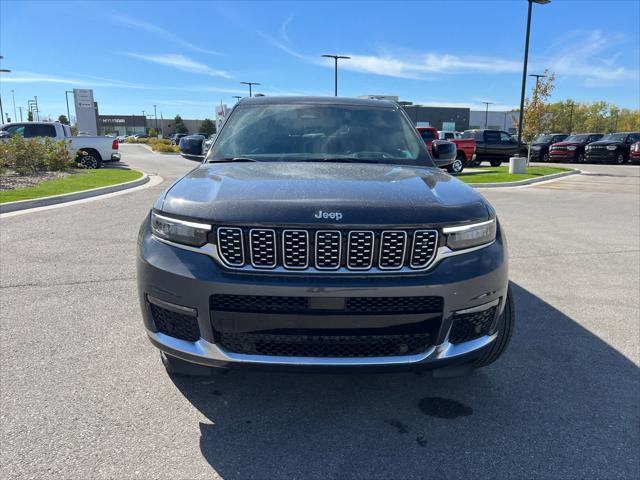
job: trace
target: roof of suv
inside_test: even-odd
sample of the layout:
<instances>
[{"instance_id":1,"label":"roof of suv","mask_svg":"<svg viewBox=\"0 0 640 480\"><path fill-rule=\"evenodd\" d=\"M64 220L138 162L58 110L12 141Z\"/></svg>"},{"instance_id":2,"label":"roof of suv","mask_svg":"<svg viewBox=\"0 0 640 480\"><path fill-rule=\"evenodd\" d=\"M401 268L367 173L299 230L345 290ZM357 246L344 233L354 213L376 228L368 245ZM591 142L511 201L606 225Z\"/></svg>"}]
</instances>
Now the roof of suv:
<instances>
[{"instance_id":1,"label":"roof of suv","mask_svg":"<svg viewBox=\"0 0 640 480\"><path fill-rule=\"evenodd\" d=\"M381 108L396 108L399 106L394 102L386 100L368 99L341 97L298 96L275 96L273 97L262 96L258 97L242 98L238 104L247 105L291 104L307 104L330 105L344 105L367 106Z\"/></svg>"}]
</instances>

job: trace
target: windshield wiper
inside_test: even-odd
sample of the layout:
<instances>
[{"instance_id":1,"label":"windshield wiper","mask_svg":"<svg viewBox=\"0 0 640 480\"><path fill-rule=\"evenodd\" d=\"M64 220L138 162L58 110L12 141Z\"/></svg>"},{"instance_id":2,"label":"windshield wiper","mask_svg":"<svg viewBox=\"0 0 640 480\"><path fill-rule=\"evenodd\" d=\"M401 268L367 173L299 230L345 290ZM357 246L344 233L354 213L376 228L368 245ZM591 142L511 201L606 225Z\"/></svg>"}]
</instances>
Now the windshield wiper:
<instances>
[{"instance_id":1,"label":"windshield wiper","mask_svg":"<svg viewBox=\"0 0 640 480\"><path fill-rule=\"evenodd\" d=\"M223 157L225 158L214 159L210 160L209 163L220 162L258 162L258 160L248 157Z\"/></svg>"}]
</instances>

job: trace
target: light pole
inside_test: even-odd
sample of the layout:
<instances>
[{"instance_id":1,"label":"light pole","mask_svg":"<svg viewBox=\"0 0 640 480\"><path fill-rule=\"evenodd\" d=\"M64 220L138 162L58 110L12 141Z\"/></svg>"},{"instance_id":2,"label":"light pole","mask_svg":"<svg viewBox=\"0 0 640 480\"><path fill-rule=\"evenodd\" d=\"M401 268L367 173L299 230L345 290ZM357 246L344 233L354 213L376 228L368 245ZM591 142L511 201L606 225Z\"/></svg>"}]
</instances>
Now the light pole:
<instances>
[{"instance_id":1,"label":"light pole","mask_svg":"<svg viewBox=\"0 0 640 480\"><path fill-rule=\"evenodd\" d=\"M20 112L20 122L23 122L23 108L24 107L20 106L18 108Z\"/></svg>"},{"instance_id":2,"label":"light pole","mask_svg":"<svg viewBox=\"0 0 640 480\"><path fill-rule=\"evenodd\" d=\"M1 97L0 98L0 122L3 123L5 122L4 116ZM11 71L12 70L4 69L0 69L0 73L10 73ZM1 56L0 55L0 59L2 59L5 57Z\"/></svg>"},{"instance_id":3,"label":"light pole","mask_svg":"<svg viewBox=\"0 0 640 480\"><path fill-rule=\"evenodd\" d=\"M13 89L11 90L13 106L14 114L14 121L17 121L17 114L15 100L15 93Z\"/></svg>"},{"instance_id":4,"label":"light pole","mask_svg":"<svg viewBox=\"0 0 640 480\"><path fill-rule=\"evenodd\" d=\"M261 85L260 83L256 82L239 82L242 84L248 85L249 87L249 96L252 97L252 86L255 85Z\"/></svg>"},{"instance_id":5,"label":"light pole","mask_svg":"<svg viewBox=\"0 0 640 480\"><path fill-rule=\"evenodd\" d=\"M233 96L232 98L236 99L236 103L240 102L238 101L243 97L239 96Z\"/></svg>"},{"instance_id":6,"label":"light pole","mask_svg":"<svg viewBox=\"0 0 640 480\"><path fill-rule=\"evenodd\" d=\"M349 59L352 57L339 55L329 54L323 54L322 57L329 58L333 58L334 60L334 96L338 96L338 59Z\"/></svg>"},{"instance_id":7,"label":"light pole","mask_svg":"<svg viewBox=\"0 0 640 480\"><path fill-rule=\"evenodd\" d=\"M68 98L68 93L73 93L73 91L69 91L65 90L66 105L67 109L68 118L69 126L71 126L71 121L69 105Z\"/></svg>"},{"instance_id":8,"label":"light pole","mask_svg":"<svg viewBox=\"0 0 640 480\"><path fill-rule=\"evenodd\" d=\"M158 132L158 128L157 113L157 105L153 105L154 109L155 127L156 132Z\"/></svg>"},{"instance_id":9,"label":"light pole","mask_svg":"<svg viewBox=\"0 0 640 480\"><path fill-rule=\"evenodd\" d=\"M484 101L486 102L481 102L486 105L485 116L485 129L489 128L488 127L488 111L489 105L495 103L493 102L488 102Z\"/></svg>"},{"instance_id":10,"label":"light pole","mask_svg":"<svg viewBox=\"0 0 640 480\"><path fill-rule=\"evenodd\" d=\"M524 112L524 103L526 87L526 82L528 62L528 57L530 34L532 7L532 3L543 4L550 3L551 0L528 0L528 11L526 32L523 70L519 116L518 129L518 138L517 142L518 146L518 151L515 156L519 156L521 147L522 131Z\"/></svg>"}]
</instances>

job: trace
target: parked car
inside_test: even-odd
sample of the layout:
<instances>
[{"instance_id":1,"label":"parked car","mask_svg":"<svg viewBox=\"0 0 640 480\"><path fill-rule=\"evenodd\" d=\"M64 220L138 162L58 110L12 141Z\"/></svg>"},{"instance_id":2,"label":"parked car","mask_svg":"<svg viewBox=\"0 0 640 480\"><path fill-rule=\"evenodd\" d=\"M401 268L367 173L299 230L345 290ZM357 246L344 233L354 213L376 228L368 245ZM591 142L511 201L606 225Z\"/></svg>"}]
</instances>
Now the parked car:
<instances>
[{"instance_id":1,"label":"parked car","mask_svg":"<svg viewBox=\"0 0 640 480\"><path fill-rule=\"evenodd\" d=\"M549 162L549 149L552 144L565 140L570 135L566 134L540 134L531 142L530 149L530 161L536 161Z\"/></svg>"},{"instance_id":2,"label":"parked car","mask_svg":"<svg viewBox=\"0 0 640 480\"><path fill-rule=\"evenodd\" d=\"M169 139L172 145L178 145L181 138L182 138L188 135L187 133L172 133L174 134L170 135Z\"/></svg>"},{"instance_id":3,"label":"parked car","mask_svg":"<svg viewBox=\"0 0 640 480\"><path fill-rule=\"evenodd\" d=\"M447 171L454 174L461 173L468 163L476 160L476 143L474 139L446 139L456 145L457 152L456 157L453 163L446 166ZM442 140L439 131L432 127L417 127L417 129L429 150L432 151L432 142L435 140Z\"/></svg>"},{"instance_id":4,"label":"parked car","mask_svg":"<svg viewBox=\"0 0 640 480\"><path fill-rule=\"evenodd\" d=\"M66 140L69 144L69 148L73 153L82 152L82 154L78 154L77 161L86 168L100 168L103 162L114 161L120 161L121 155L119 152L119 143L117 138L98 136L91 136L87 135L77 136L71 136L71 128L67 125L56 122L28 122L24 123L11 123L0 126L0 130L10 136L15 135L19 135L25 138L34 138L43 137L50 138L55 141L62 140Z\"/></svg>"},{"instance_id":5,"label":"parked car","mask_svg":"<svg viewBox=\"0 0 640 480\"><path fill-rule=\"evenodd\" d=\"M119 135L116 137L120 143L122 143L126 141L127 135Z\"/></svg>"},{"instance_id":6,"label":"parked car","mask_svg":"<svg viewBox=\"0 0 640 480\"><path fill-rule=\"evenodd\" d=\"M462 139L475 139L476 147L476 161L471 163L475 166L479 165L483 161L488 161L490 165L495 167L500 166L503 161L507 161L518 152L518 142L507 132L498 130L480 129L474 129L470 130L465 130L462 135Z\"/></svg>"},{"instance_id":7,"label":"parked car","mask_svg":"<svg viewBox=\"0 0 640 480\"><path fill-rule=\"evenodd\" d=\"M585 160L585 147L589 144L602 138L604 134L592 133L586 133L582 134L575 134L568 137L562 141L552 144L549 149L549 159L553 162L568 162L583 163Z\"/></svg>"},{"instance_id":8,"label":"parked car","mask_svg":"<svg viewBox=\"0 0 640 480\"><path fill-rule=\"evenodd\" d=\"M181 155L186 158L194 160L202 160L203 156L203 144L206 139L205 135L199 134L192 135L188 135L183 137L179 140L179 150Z\"/></svg>"},{"instance_id":9,"label":"parked car","mask_svg":"<svg viewBox=\"0 0 640 480\"><path fill-rule=\"evenodd\" d=\"M216 134L211 134L203 143L202 150L202 154L205 156L209 149L212 145L215 140L216 136Z\"/></svg>"},{"instance_id":10,"label":"parked car","mask_svg":"<svg viewBox=\"0 0 640 480\"><path fill-rule=\"evenodd\" d=\"M488 201L474 189L441 171L408 118L395 102L335 97L255 97L242 99L230 113L205 161L168 188L157 200L141 226L137 244L137 283L144 328L149 339L159 350L165 367L169 373L211 375L215 367L262 367L361 371L362 366L380 369L446 369L441 375L460 373L492 363L504 353L513 330L515 316L509 284L507 251L502 227ZM451 142L435 141L432 147L442 163L452 162L455 151Z\"/></svg>"},{"instance_id":11,"label":"parked car","mask_svg":"<svg viewBox=\"0 0 640 480\"><path fill-rule=\"evenodd\" d=\"M601 162L622 164L628 161L630 157L630 148L632 144L640 140L640 132L622 132L620 133L611 133L606 135L599 140L588 145L585 150L585 160L588 162Z\"/></svg>"},{"instance_id":12,"label":"parked car","mask_svg":"<svg viewBox=\"0 0 640 480\"><path fill-rule=\"evenodd\" d=\"M640 141L638 141L631 145L630 150L630 161L633 163L640 163Z\"/></svg>"},{"instance_id":13,"label":"parked car","mask_svg":"<svg viewBox=\"0 0 640 480\"><path fill-rule=\"evenodd\" d=\"M137 139L144 139L149 138L149 135L145 134L136 134L132 136L134 137L132 138Z\"/></svg>"}]
</instances>

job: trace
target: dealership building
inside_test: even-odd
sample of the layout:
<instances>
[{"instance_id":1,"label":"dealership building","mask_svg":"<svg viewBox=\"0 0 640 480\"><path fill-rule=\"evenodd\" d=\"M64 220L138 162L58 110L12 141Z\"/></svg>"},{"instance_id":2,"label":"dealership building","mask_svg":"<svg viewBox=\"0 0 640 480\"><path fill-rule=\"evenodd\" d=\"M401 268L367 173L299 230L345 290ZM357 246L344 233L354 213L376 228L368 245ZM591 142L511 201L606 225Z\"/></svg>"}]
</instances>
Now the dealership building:
<instances>
[{"instance_id":1,"label":"dealership building","mask_svg":"<svg viewBox=\"0 0 640 480\"><path fill-rule=\"evenodd\" d=\"M117 135L131 135L147 133L149 129L155 128L165 136L174 132L173 126L174 120L172 119L149 118L141 115L102 115L98 114L96 118L98 135L116 134ZM184 124L188 130L188 133L198 133L203 120L183 119Z\"/></svg>"}]
</instances>

